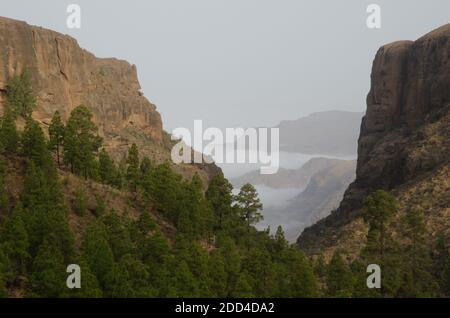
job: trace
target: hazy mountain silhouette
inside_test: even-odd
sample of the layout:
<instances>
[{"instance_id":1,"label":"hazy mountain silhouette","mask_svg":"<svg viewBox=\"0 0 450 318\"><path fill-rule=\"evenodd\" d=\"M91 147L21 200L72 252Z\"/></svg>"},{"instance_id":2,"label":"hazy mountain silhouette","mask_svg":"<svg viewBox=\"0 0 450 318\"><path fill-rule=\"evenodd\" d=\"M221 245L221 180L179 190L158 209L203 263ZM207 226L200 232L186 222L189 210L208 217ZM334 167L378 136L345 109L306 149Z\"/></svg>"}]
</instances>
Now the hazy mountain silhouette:
<instances>
[{"instance_id":1,"label":"hazy mountain silhouette","mask_svg":"<svg viewBox=\"0 0 450 318\"><path fill-rule=\"evenodd\" d=\"M356 155L357 151L357 142L359 134L361 122L364 113L360 112L334 111L320 112L314 113L296 120L287 120L283 121L277 126L280 130L280 150L283 151L307 154L315 154L341 156Z\"/></svg>"}]
</instances>

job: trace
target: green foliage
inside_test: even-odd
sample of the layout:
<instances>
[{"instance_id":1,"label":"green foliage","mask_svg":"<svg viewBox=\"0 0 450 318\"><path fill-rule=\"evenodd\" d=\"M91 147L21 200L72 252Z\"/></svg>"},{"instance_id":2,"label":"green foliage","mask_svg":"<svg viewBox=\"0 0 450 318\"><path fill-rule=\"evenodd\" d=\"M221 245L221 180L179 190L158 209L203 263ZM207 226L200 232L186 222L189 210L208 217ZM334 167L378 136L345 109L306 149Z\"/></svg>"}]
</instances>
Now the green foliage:
<instances>
[{"instance_id":1,"label":"green foliage","mask_svg":"<svg viewBox=\"0 0 450 318\"><path fill-rule=\"evenodd\" d=\"M56 151L57 159L57 163L59 167L60 165L60 151L64 141L65 127L61 119L60 112L56 111L53 116L50 124L48 129L49 135L49 148Z\"/></svg>"},{"instance_id":2,"label":"green foliage","mask_svg":"<svg viewBox=\"0 0 450 318\"><path fill-rule=\"evenodd\" d=\"M115 264L112 270L107 277L106 288L107 294L111 297L120 297L124 298L139 297L152 297L156 295L156 291L149 283L149 273L146 266L139 260L134 257L129 253L122 258L118 264Z\"/></svg>"},{"instance_id":3,"label":"green foliage","mask_svg":"<svg viewBox=\"0 0 450 318\"><path fill-rule=\"evenodd\" d=\"M43 167L48 164L52 165L51 159L50 159L45 138L44 133L38 123L30 117L27 120L22 136L22 151L23 155L33 161L35 165L39 167Z\"/></svg>"},{"instance_id":4,"label":"green foliage","mask_svg":"<svg viewBox=\"0 0 450 318\"><path fill-rule=\"evenodd\" d=\"M70 166L72 172L81 175L87 178L94 162L95 156L101 144L101 139L97 134L97 128L92 121L92 115L89 109L85 105L80 105L72 111L67 123L64 135L64 162Z\"/></svg>"},{"instance_id":5,"label":"green foliage","mask_svg":"<svg viewBox=\"0 0 450 318\"><path fill-rule=\"evenodd\" d=\"M97 217L101 217L101 216L105 215L106 211L106 205L104 200L102 196L100 195L96 195L96 203L95 214Z\"/></svg>"},{"instance_id":6,"label":"green foliage","mask_svg":"<svg viewBox=\"0 0 450 318\"><path fill-rule=\"evenodd\" d=\"M263 215L261 213L263 206L259 198L256 190L253 185L247 183L242 186L239 193L235 198L236 204L235 206L241 218L246 222L247 226L247 250L251 249L250 248L250 229L251 225L255 224L263 219Z\"/></svg>"},{"instance_id":7,"label":"green foliage","mask_svg":"<svg viewBox=\"0 0 450 318\"><path fill-rule=\"evenodd\" d=\"M104 148L100 151L99 156L99 174L101 182L110 185L116 185L116 179L117 173L116 168L114 162Z\"/></svg>"},{"instance_id":8,"label":"green foliage","mask_svg":"<svg viewBox=\"0 0 450 318\"><path fill-rule=\"evenodd\" d=\"M149 157L145 156L144 156L142 160L139 168L141 177L143 177L148 175L151 173L152 169L154 166L152 162Z\"/></svg>"},{"instance_id":9,"label":"green foliage","mask_svg":"<svg viewBox=\"0 0 450 318\"><path fill-rule=\"evenodd\" d=\"M212 179L206 192L206 198L211 206L212 211L214 211L215 217L215 223L214 230L222 230L223 228L231 225L230 219L232 211L231 207L233 202L233 198L232 191L233 187L229 182L224 176L222 172L220 172Z\"/></svg>"},{"instance_id":10,"label":"green foliage","mask_svg":"<svg viewBox=\"0 0 450 318\"><path fill-rule=\"evenodd\" d=\"M22 219L22 210L19 204L13 212L12 216L6 218L3 224L0 237L0 241L2 245L2 251L8 260L8 272L15 277L26 274L26 265L30 257L28 252L29 246L28 235L26 231L24 223Z\"/></svg>"},{"instance_id":11,"label":"green foliage","mask_svg":"<svg viewBox=\"0 0 450 318\"><path fill-rule=\"evenodd\" d=\"M8 94L8 107L1 122L0 133L1 148L7 160L21 160L26 166L22 192L10 202L6 189L4 164L0 166L0 297L7 295L9 286L24 286L27 296L38 297L306 297L317 296L317 287L310 262L297 248L289 246L280 227L273 238L267 231L259 232L251 226L262 219L262 205L253 186L245 185L235 200L230 183L220 174L213 178L206 192L201 178L197 174L185 181L167 162L156 166L147 156L140 163L138 147L133 144L117 166L104 148L96 157L101 142L88 107L80 106L73 110L65 127L59 113L55 112L50 125L48 143L39 124L31 118L33 100L28 78L12 80ZM81 246L75 246L73 233L69 224L66 200L60 186L58 173L49 150L55 151L58 165L61 151L64 162L74 173L119 188L127 188L135 193L133 207L141 210L138 220L128 217L126 211L107 211L103 197L97 195L96 219L86 214L86 189L79 186L75 192L73 209L79 217L74 219L77 225L89 224L83 229ZM82 272L82 289L69 290L66 286L67 264L80 264ZM158 225L166 224L167 229L176 226L177 237L173 247L151 215L158 213ZM20 139L15 124L15 115L26 117L26 125ZM142 194L145 202L138 201Z\"/></svg>"},{"instance_id":12,"label":"green foliage","mask_svg":"<svg viewBox=\"0 0 450 318\"><path fill-rule=\"evenodd\" d=\"M252 280L249 274L245 272L243 272L239 277L236 286L231 295L231 297L238 298L251 298L255 297L254 292L253 294L252 287L250 281Z\"/></svg>"},{"instance_id":13,"label":"green foliage","mask_svg":"<svg viewBox=\"0 0 450 318\"><path fill-rule=\"evenodd\" d=\"M262 220L263 216L261 213L263 206L258 197L257 192L253 185L247 183L242 186L239 193L235 198L239 211L241 218L245 220L249 227L254 224Z\"/></svg>"},{"instance_id":14,"label":"green foliage","mask_svg":"<svg viewBox=\"0 0 450 318\"><path fill-rule=\"evenodd\" d=\"M330 297L351 297L354 283L352 273L339 252L335 252L328 266L327 271L326 277L327 289L326 294Z\"/></svg>"},{"instance_id":15,"label":"green foliage","mask_svg":"<svg viewBox=\"0 0 450 318\"><path fill-rule=\"evenodd\" d=\"M2 158L0 158L0 215L4 215L8 213L9 211L9 199L6 187L5 176L6 178L5 169L5 164Z\"/></svg>"},{"instance_id":16,"label":"green foliage","mask_svg":"<svg viewBox=\"0 0 450 318\"><path fill-rule=\"evenodd\" d=\"M29 80L25 77L11 80L8 92L7 108L0 125L0 143L6 162L0 162L0 297L7 296L10 286L25 286L27 295L35 297L315 297L323 295L330 297L426 297L450 294L450 260L444 239L433 253L426 241L427 233L422 212L410 209L404 218L396 218L396 199L382 190L376 191L365 200L364 218L369 228L366 245L358 258L349 263L337 251L327 265L321 256L314 264L295 246L288 243L280 226L273 236L269 230L259 231L252 226L262 220L262 206L255 188L249 184L244 185L237 196L232 196L232 186L221 173L213 177L207 190L198 174L187 181L174 171L168 162L156 165L146 156L139 162L139 150L134 143L117 166L104 148L96 157L101 142L88 107L80 106L73 110L65 128L58 111L54 114L49 130L50 139L48 143L39 124L30 117L33 101ZM61 149L65 164L70 166L72 172L118 188L126 188L133 193L133 209L140 209L138 219L131 217L124 211L107 211L103 196L96 195L96 218L86 215L86 194L81 186L75 190L74 210L80 217L75 219L77 224L89 224L82 234L82 245L75 248L74 237L67 218L68 211L59 182L58 173L48 149L55 151L58 165ZM7 193L5 166L18 159L27 164L20 198ZM367 264L379 264L382 269L382 290L368 290L365 284ZM66 286L66 265L77 262L82 268L82 289L69 290ZM400 223L402 243L396 242L389 226L395 221ZM20 139L15 124L15 115L26 117L26 125ZM161 230L176 234L176 240L171 242Z\"/></svg>"},{"instance_id":17,"label":"green foliage","mask_svg":"<svg viewBox=\"0 0 450 318\"><path fill-rule=\"evenodd\" d=\"M0 135L0 143L1 149L4 154L14 154L17 152L19 139L19 135L16 127L15 120L11 112L7 111L1 120Z\"/></svg>"},{"instance_id":18,"label":"green foliage","mask_svg":"<svg viewBox=\"0 0 450 318\"><path fill-rule=\"evenodd\" d=\"M24 71L20 76L16 75L9 79L6 88L6 107L8 111L10 111L14 118L19 115L25 118L30 117L32 112L36 105L36 99L33 92L31 85L30 77L27 71Z\"/></svg>"},{"instance_id":19,"label":"green foliage","mask_svg":"<svg viewBox=\"0 0 450 318\"><path fill-rule=\"evenodd\" d=\"M365 253L377 256L377 261L382 262L385 251L386 243L389 239L387 231L388 222L395 212L397 203L394 197L388 193L382 190L377 190L366 198L365 203L365 210L364 217L366 222L369 226L369 230L367 240L367 245L365 249Z\"/></svg>"},{"instance_id":20,"label":"green foliage","mask_svg":"<svg viewBox=\"0 0 450 318\"><path fill-rule=\"evenodd\" d=\"M139 162L139 153L136 144L131 144L133 145L129 148L127 160L127 166L128 164L126 178L127 178L128 184L130 191L135 192L136 192L139 181L140 176L139 171L140 171Z\"/></svg>"},{"instance_id":21,"label":"green foliage","mask_svg":"<svg viewBox=\"0 0 450 318\"><path fill-rule=\"evenodd\" d=\"M134 247L130 237L128 219L124 217L120 216L113 210L102 218L102 219L106 232L109 244L113 253L115 260L119 260L125 255L134 251Z\"/></svg>"},{"instance_id":22,"label":"green foliage","mask_svg":"<svg viewBox=\"0 0 450 318\"><path fill-rule=\"evenodd\" d=\"M177 220L179 212L182 208L183 205L181 201L182 195L182 178L171 169L169 163L166 162L156 167L151 174L147 175L144 180L144 191L145 197L148 203L153 203L160 212L171 220Z\"/></svg>"},{"instance_id":23,"label":"green foliage","mask_svg":"<svg viewBox=\"0 0 450 318\"><path fill-rule=\"evenodd\" d=\"M66 279L64 262L64 258L57 246L56 246L45 239L41 245L36 256L33 261L31 278L32 296L45 297L58 297L62 295L67 288L66 285Z\"/></svg>"},{"instance_id":24,"label":"green foliage","mask_svg":"<svg viewBox=\"0 0 450 318\"><path fill-rule=\"evenodd\" d=\"M441 275L441 287L445 295L449 296L450 294L450 254L449 254L446 259Z\"/></svg>"},{"instance_id":25,"label":"green foliage","mask_svg":"<svg viewBox=\"0 0 450 318\"><path fill-rule=\"evenodd\" d=\"M108 241L107 232L104 225L99 221L95 221L88 227L84 236L82 247L84 256L87 262L89 267L97 278L103 289L105 287L108 279L108 275L113 268L114 264L114 256Z\"/></svg>"},{"instance_id":26,"label":"green foliage","mask_svg":"<svg viewBox=\"0 0 450 318\"><path fill-rule=\"evenodd\" d=\"M430 252L426 242L426 229L424 221L423 212L416 209L412 209L407 213L403 222L405 235L408 241L404 251L405 255L405 260L403 274L404 280L402 283L402 296L411 297L425 297L436 296L437 284L433 280L431 273L432 266Z\"/></svg>"},{"instance_id":27,"label":"green foliage","mask_svg":"<svg viewBox=\"0 0 450 318\"><path fill-rule=\"evenodd\" d=\"M84 298L98 298L103 297L103 292L96 277L90 268L87 261L83 258L80 259L74 262L80 266L82 278L81 279L81 288L69 289L66 288L65 294L64 292L63 297Z\"/></svg>"},{"instance_id":28,"label":"green foliage","mask_svg":"<svg viewBox=\"0 0 450 318\"><path fill-rule=\"evenodd\" d=\"M8 292L6 288L6 285L7 277L9 274L9 260L5 253L3 251L3 247L1 243L0 245L0 298L5 298L8 296Z\"/></svg>"}]
</instances>

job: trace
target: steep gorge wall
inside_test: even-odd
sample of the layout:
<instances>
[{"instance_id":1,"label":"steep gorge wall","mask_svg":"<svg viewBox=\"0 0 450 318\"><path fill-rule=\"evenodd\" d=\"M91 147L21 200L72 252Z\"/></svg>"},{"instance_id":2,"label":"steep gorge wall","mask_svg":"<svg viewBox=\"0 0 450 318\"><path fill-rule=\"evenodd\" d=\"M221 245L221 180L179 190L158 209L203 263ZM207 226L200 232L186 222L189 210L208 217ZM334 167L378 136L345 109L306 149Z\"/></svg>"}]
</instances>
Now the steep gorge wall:
<instances>
[{"instance_id":1,"label":"steep gorge wall","mask_svg":"<svg viewBox=\"0 0 450 318\"><path fill-rule=\"evenodd\" d=\"M80 104L86 104L92 111L96 122L107 147L113 152L124 152L122 148L133 140L132 136L133 132L143 134L159 145L162 141L163 135L161 118L154 105L149 102L140 92L140 86L138 81L136 67L127 62L111 58L103 59L98 58L80 47L74 38L49 30L29 25L23 22L0 17L0 90L4 92L8 79L15 74L21 74L24 70L28 70L32 81L32 85L37 97L37 107L33 114L33 118L47 125L56 109L61 113L63 119L67 119L71 111Z\"/></svg>"},{"instance_id":2,"label":"steep gorge wall","mask_svg":"<svg viewBox=\"0 0 450 318\"><path fill-rule=\"evenodd\" d=\"M29 71L33 89L37 97L37 106L32 116L44 126L49 124L56 109L60 112L65 121L74 108L82 104L90 108L106 148L117 161L125 154L132 143L136 143L141 153L161 162L170 158L170 144L168 134L163 131L161 117L155 106L143 96L138 80L136 67L125 61L112 58L98 58L89 52L79 47L77 41L69 36L39 27L29 25L21 21L0 17L0 111L3 111L2 101L5 96L7 82L10 77L16 74L20 75L25 70ZM183 175L190 178L197 171L205 181L220 170L213 164L197 164L195 165L179 165L174 168Z\"/></svg>"},{"instance_id":3,"label":"steep gorge wall","mask_svg":"<svg viewBox=\"0 0 450 318\"><path fill-rule=\"evenodd\" d=\"M298 239L299 246L312 254L317 253L321 250L331 251L341 247L357 252L364 242L366 229L361 218L361 210L364 197L373 190L381 188L393 191L402 201L402 210L414 204L425 210L428 221L433 220L434 224L428 224L430 228L440 229L448 232L450 212L449 164L450 156L450 24L447 24L414 41L403 41L385 45L379 49L373 63L370 92L367 97L367 111L362 121L358 147L358 157L356 179L348 188L338 209L329 216L304 231ZM428 192L436 191L434 199L424 208L425 195L411 190L417 188L420 183L425 188L427 183L431 187Z\"/></svg>"}]
</instances>

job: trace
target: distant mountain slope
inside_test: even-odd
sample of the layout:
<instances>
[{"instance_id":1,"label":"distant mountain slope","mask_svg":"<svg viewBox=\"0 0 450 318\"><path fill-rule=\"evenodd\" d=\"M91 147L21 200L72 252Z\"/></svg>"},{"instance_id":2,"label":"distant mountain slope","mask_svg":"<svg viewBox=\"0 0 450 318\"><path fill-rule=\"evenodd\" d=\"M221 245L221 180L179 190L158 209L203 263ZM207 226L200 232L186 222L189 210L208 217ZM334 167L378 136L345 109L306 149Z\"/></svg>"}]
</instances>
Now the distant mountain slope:
<instances>
[{"instance_id":1,"label":"distant mountain slope","mask_svg":"<svg viewBox=\"0 0 450 318\"><path fill-rule=\"evenodd\" d=\"M323 158L313 158L308 161L298 169L288 169L280 168L276 174L266 175L261 174L259 170L252 171L244 175L230 180L231 183L237 188L246 183L250 183L254 185L264 185L274 189L287 188L297 188L302 189L306 187L312 175L322 170L332 166L342 160Z\"/></svg>"},{"instance_id":2,"label":"distant mountain slope","mask_svg":"<svg viewBox=\"0 0 450 318\"><path fill-rule=\"evenodd\" d=\"M302 223L302 227L298 230L297 234L302 231L304 227L308 226L329 215L333 209L337 208L347 187L355 179L356 161L335 160L332 165L313 174L305 190L298 195L289 205L286 210L291 213L298 222Z\"/></svg>"},{"instance_id":3,"label":"distant mountain slope","mask_svg":"<svg viewBox=\"0 0 450 318\"><path fill-rule=\"evenodd\" d=\"M235 187L241 183L253 181L259 192L264 204L264 220L259 227L270 226L273 230L280 224L285 231L287 240L294 241L302 230L316 221L329 215L339 204L345 190L355 176L356 161L352 160L345 160L321 158L313 158L298 169L285 169L274 175L268 176L260 175L254 172L232 181Z\"/></svg>"},{"instance_id":4,"label":"distant mountain slope","mask_svg":"<svg viewBox=\"0 0 450 318\"><path fill-rule=\"evenodd\" d=\"M357 143L360 127L361 119L364 113L358 112L334 111L320 112L314 113L306 117L290 121L283 121L277 126L280 130L280 151L301 153L306 154L316 154L342 156L355 155L357 151Z\"/></svg>"}]
</instances>

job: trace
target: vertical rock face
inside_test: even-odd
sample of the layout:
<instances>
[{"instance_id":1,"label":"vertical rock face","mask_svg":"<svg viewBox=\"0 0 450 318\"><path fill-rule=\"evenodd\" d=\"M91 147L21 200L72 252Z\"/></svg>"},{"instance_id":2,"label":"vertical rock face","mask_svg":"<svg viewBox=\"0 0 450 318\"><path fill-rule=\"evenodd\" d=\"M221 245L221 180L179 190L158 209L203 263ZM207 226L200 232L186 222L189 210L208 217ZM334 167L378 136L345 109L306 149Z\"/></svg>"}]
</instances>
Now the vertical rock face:
<instances>
[{"instance_id":1,"label":"vertical rock face","mask_svg":"<svg viewBox=\"0 0 450 318\"><path fill-rule=\"evenodd\" d=\"M379 153L375 156L376 145L381 142L386 142L385 137L393 132L403 130L403 134L410 134L427 121L427 116L443 110L450 104L450 25L446 25L430 33L414 42L406 41L393 43L380 48L374 60L371 79L372 84L367 99L367 113L362 122L358 151L357 184L363 187L385 186L391 187L410 179L415 172L422 168L414 166L398 153L395 142L386 145L385 154ZM402 162L390 162L397 159Z\"/></svg>"},{"instance_id":2,"label":"vertical rock face","mask_svg":"<svg viewBox=\"0 0 450 318\"><path fill-rule=\"evenodd\" d=\"M31 26L23 22L0 17L0 95L4 95L7 79L28 69L32 82L33 89L37 95L37 108L33 114L34 118L44 124L48 124L57 109L66 120L71 111L82 103L90 108L106 146L116 157L125 151L130 143L135 142L145 151L148 144L161 145L163 140L163 134L161 118L154 105L142 96L135 66L123 61L111 58L101 59L79 47L75 39L65 35L38 27Z\"/></svg>"},{"instance_id":3,"label":"vertical rock face","mask_svg":"<svg viewBox=\"0 0 450 318\"><path fill-rule=\"evenodd\" d=\"M356 180L349 186L339 208L326 218L304 231L298 240L299 246L313 253L320 249L333 248L340 245L351 245L350 239L360 240L361 236L356 234L355 226L360 215L363 199L370 191L380 188L401 192L408 184L412 184L422 177L436 173L442 174L442 168L448 168L450 155L450 23L437 29L415 41L403 41L385 45L379 49L373 63L370 92L367 97L367 111L362 121L358 147L358 158Z\"/></svg>"}]
</instances>

